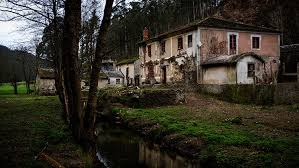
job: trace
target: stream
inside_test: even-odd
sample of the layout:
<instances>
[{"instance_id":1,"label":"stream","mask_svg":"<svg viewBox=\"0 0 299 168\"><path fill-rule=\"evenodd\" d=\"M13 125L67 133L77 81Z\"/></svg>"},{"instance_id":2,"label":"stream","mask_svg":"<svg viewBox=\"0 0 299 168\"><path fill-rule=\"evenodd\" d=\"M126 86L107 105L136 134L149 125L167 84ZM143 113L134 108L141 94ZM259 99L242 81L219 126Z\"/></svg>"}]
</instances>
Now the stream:
<instances>
[{"instance_id":1,"label":"stream","mask_svg":"<svg viewBox=\"0 0 299 168\"><path fill-rule=\"evenodd\" d=\"M144 168L182 168L184 167L189 168L199 168L200 164L187 158L178 155L173 152L166 151L162 149L157 145L145 140L130 130L106 123L102 123L97 125L96 133L98 134L97 141L97 156L101 163L103 164L108 168Z\"/></svg>"}]
</instances>

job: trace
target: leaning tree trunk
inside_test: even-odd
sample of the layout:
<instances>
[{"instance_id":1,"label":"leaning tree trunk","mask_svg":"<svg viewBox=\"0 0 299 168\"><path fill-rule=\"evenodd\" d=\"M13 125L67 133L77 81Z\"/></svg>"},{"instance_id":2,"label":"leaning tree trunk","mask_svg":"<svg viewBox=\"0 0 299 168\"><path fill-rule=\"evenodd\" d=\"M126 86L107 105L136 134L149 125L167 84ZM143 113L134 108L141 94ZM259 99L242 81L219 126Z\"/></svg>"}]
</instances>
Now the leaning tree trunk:
<instances>
[{"instance_id":1,"label":"leaning tree trunk","mask_svg":"<svg viewBox=\"0 0 299 168\"><path fill-rule=\"evenodd\" d=\"M81 0L65 0L65 9L64 28L63 35L62 54L64 82L66 92L65 102L68 102L67 107L70 114L70 125L74 136L77 141L82 144L82 139L84 135L83 124L83 112L81 102L81 98L80 73L78 56L79 42L79 34L81 26Z\"/></svg>"},{"instance_id":2,"label":"leaning tree trunk","mask_svg":"<svg viewBox=\"0 0 299 168\"><path fill-rule=\"evenodd\" d=\"M102 55L106 42L106 37L110 23L113 1L115 0L106 0L106 2L103 19L99 30L97 39L96 46L95 58L92 64L92 71L90 77L90 86L87 105L84 120L84 127L88 134L89 139L92 141L94 140L94 133L95 117L96 113L97 97L97 91L99 75L102 59Z\"/></svg>"}]
</instances>

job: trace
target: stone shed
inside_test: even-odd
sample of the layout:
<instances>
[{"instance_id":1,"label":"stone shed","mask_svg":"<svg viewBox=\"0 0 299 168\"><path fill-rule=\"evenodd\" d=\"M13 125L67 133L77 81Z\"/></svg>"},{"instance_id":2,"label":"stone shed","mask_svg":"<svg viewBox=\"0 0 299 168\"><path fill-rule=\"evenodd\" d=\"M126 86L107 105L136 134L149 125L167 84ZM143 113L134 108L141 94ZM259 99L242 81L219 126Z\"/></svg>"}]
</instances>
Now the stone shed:
<instances>
[{"instance_id":1,"label":"stone shed","mask_svg":"<svg viewBox=\"0 0 299 168\"><path fill-rule=\"evenodd\" d=\"M40 68L39 70L38 68L36 79L36 91L38 94L45 95L54 95L56 93L55 80L55 73L53 69L48 69Z\"/></svg>"},{"instance_id":2,"label":"stone shed","mask_svg":"<svg viewBox=\"0 0 299 168\"><path fill-rule=\"evenodd\" d=\"M264 70L265 66L264 65L265 61L262 57L252 52L247 52L249 53L245 53L237 55L224 55L215 57L207 60L202 63L202 80L201 78L203 84L247 84L262 83L264 76Z\"/></svg>"}]
</instances>

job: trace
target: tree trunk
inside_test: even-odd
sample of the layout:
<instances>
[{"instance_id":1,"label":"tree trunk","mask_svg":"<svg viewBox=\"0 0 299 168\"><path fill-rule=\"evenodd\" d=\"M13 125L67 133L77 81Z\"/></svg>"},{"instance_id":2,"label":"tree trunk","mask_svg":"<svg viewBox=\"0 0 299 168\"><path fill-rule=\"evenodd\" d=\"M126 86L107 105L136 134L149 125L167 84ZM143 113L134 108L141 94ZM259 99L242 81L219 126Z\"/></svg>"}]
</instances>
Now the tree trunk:
<instances>
[{"instance_id":1,"label":"tree trunk","mask_svg":"<svg viewBox=\"0 0 299 168\"><path fill-rule=\"evenodd\" d=\"M84 119L84 127L88 134L89 140L93 140L94 129L95 119L97 100L97 91L99 75L102 59L102 53L103 53L106 42L106 37L110 23L113 1L115 0L106 0L106 2L103 19L99 30L96 45L96 49L95 56L94 60L92 64L92 71L90 77L90 86L87 105L86 109L86 113Z\"/></svg>"},{"instance_id":2,"label":"tree trunk","mask_svg":"<svg viewBox=\"0 0 299 168\"><path fill-rule=\"evenodd\" d=\"M80 73L78 56L79 42L79 34L81 26L81 0L65 0L65 10L64 27L63 36L62 55L64 84L65 86L66 96L64 97L64 101L67 102L67 109L70 114L70 126L73 134L76 140L80 143L82 143L82 139L84 135L83 124L83 112L81 102L81 94Z\"/></svg>"}]
</instances>

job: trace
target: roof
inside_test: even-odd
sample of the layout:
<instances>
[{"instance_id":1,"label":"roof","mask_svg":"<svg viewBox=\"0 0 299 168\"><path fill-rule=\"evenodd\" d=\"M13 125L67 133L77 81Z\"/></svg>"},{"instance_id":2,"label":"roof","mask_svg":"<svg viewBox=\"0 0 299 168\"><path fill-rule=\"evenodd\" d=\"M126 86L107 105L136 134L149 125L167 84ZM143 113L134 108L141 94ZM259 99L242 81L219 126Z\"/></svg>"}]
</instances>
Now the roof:
<instances>
[{"instance_id":1,"label":"roof","mask_svg":"<svg viewBox=\"0 0 299 168\"><path fill-rule=\"evenodd\" d=\"M43 79L55 79L55 74L54 69L39 68L37 72L37 76L38 74L40 78Z\"/></svg>"},{"instance_id":2,"label":"roof","mask_svg":"<svg viewBox=\"0 0 299 168\"><path fill-rule=\"evenodd\" d=\"M216 28L234 30L245 31L260 32L264 32L280 34L281 32L277 30L268 28L251 25L246 24L238 22L230 21L213 17L209 17L203 20L193 22L189 24L170 31L168 32L163 33L153 38L141 42L138 44L142 44L150 42L156 41L172 36L190 31L195 30L199 27L204 28Z\"/></svg>"},{"instance_id":3,"label":"roof","mask_svg":"<svg viewBox=\"0 0 299 168\"><path fill-rule=\"evenodd\" d=\"M293 51L299 51L299 44L290 44L292 45L287 45L281 46L281 50L282 52Z\"/></svg>"},{"instance_id":4,"label":"roof","mask_svg":"<svg viewBox=\"0 0 299 168\"><path fill-rule=\"evenodd\" d=\"M111 77L120 78L124 78L124 75L119 71L104 71L99 73L99 78L103 79L107 79Z\"/></svg>"},{"instance_id":5,"label":"roof","mask_svg":"<svg viewBox=\"0 0 299 168\"><path fill-rule=\"evenodd\" d=\"M118 64L115 65L118 65L131 64L133 63L140 58L136 57L134 58L124 59L116 63Z\"/></svg>"},{"instance_id":6,"label":"roof","mask_svg":"<svg viewBox=\"0 0 299 168\"><path fill-rule=\"evenodd\" d=\"M252 52L248 52L246 53L245 53L237 55L223 55L214 57L203 62L201 65L219 65L234 64L238 62L241 59L248 56L251 56L261 61L261 62L265 62L263 58L260 56Z\"/></svg>"}]
</instances>

